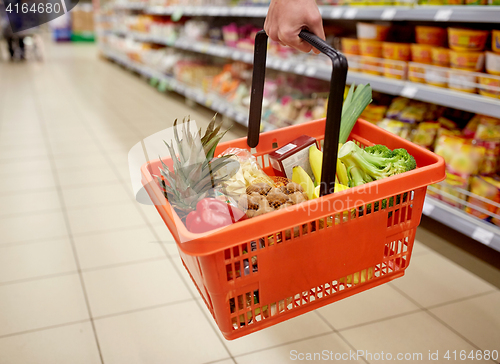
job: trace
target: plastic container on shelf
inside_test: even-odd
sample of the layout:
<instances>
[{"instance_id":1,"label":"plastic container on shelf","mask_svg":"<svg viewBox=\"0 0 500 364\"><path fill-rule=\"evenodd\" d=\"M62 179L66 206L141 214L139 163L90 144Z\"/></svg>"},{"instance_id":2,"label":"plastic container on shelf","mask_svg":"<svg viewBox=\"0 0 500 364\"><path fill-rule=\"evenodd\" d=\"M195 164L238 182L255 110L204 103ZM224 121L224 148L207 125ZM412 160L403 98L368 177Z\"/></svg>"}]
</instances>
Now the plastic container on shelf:
<instances>
[{"instance_id":1,"label":"plastic container on shelf","mask_svg":"<svg viewBox=\"0 0 500 364\"><path fill-rule=\"evenodd\" d=\"M493 30L492 33L492 50L497 53L500 53L500 30Z\"/></svg>"},{"instance_id":2,"label":"plastic container on shelf","mask_svg":"<svg viewBox=\"0 0 500 364\"><path fill-rule=\"evenodd\" d=\"M469 52L455 51L451 50L449 54L450 54L450 64L452 68L473 71L477 72L483 70L484 66L485 58L485 52Z\"/></svg>"},{"instance_id":3,"label":"plastic container on shelf","mask_svg":"<svg viewBox=\"0 0 500 364\"><path fill-rule=\"evenodd\" d=\"M449 88L455 90L470 93L476 93L477 87L477 75L479 74L469 71L465 71L461 70L449 69L448 86Z\"/></svg>"},{"instance_id":4,"label":"plastic container on shelf","mask_svg":"<svg viewBox=\"0 0 500 364\"><path fill-rule=\"evenodd\" d=\"M409 62L408 69L408 79L413 82L421 83L425 83L426 81L425 77L426 71L425 64L417 63L413 62Z\"/></svg>"},{"instance_id":5,"label":"plastic container on shelf","mask_svg":"<svg viewBox=\"0 0 500 364\"><path fill-rule=\"evenodd\" d=\"M344 54L359 55L360 51L359 40L354 38L342 38L341 41L342 50Z\"/></svg>"},{"instance_id":6,"label":"plastic container on shelf","mask_svg":"<svg viewBox=\"0 0 500 364\"><path fill-rule=\"evenodd\" d=\"M411 57L411 49L409 43L403 43L383 42L383 58L387 59L399 61L409 61Z\"/></svg>"},{"instance_id":7,"label":"plastic container on shelf","mask_svg":"<svg viewBox=\"0 0 500 364\"><path fill-rule=\"evenodd\" d=\"M403 61L391 60L385 59L380 62L383 64L383 75L388 78L403 80L407 79L408 66L407 62Z\"/></svg>"},{"instance_id":8,"label":"plastic container on shelf","mask_svg":"<svg viewBox=\"0 0 500 364\"><path fill-rule=\"evenodd\" d=\"M413 62L428 64L432 64L432 52L433 46L429 45L421 44L411 44L411 58Z\"/></svg>"},{"instance_id":9,"label":"plastic container on shelf","mask_svg":"<svg viewBox=\"0 0 500 364\"><path fill-rule=\"evenodd\" d=\"M425 81L426 83L434 86L446 88L448 86L449 68L445 67L435 66L425 66Z\"/></svg>"},{"instance_id":10,"label":"plastic container on shelf","mask_svg":"<svg viewBox=\"0 0 500 364\"><path fill-rule=\"evenodd\" d=\"M482 74L478 77L479 81L478 91L481 95L494 98L500 98L500 77L490 75Z\"/></svg>"},{"instance_id":11,"label":"plastic container on shelf","mask_svg":"<svg viewBox=\"0 0 500 364\"><path fill-rule=\"evenodd\" d=\"M416 43L421 44L430 45L438 47L443 47L446 45L447 37L447 32L446 28L437 27L429 26L416 26L415 31Z\"/></svg>"},{"instance_id":12,"label":"plastic container on shelf","mask_svg":"<svg viewBox=\"0 0 500 364\"><path fill-rule=\"evenodd\" d=\"M500 54L495 53L491 52L486 52L486 70L488 73L496 75L500 75Z\"/></svg>"},{"instance_id":13,"label":"plastic container on shelf","mask_svg":"<svg viewBox=\"0 0 500 364\"><path fill-rule=\"evenodd\" d=\"M153 175L161 164L159 158L144 164L141 169L143 185L176 242L181 260L225 338L234 339L273 325L403 276L410 262L416 230L420 222L427 186L442 180L445 175L444 159L431 152L360 119L353 128L350 137L362 145L383 144L392 149L404 148L415 157L418 169L368 184L317 198L292 207L250 219L204 234L190 233L168 202ZM311 44L329 55L334 65L327 118L276 130L259 135L261 108L250 107L250 120L249 137L222 143L216 148L216 155L230 147L247 149L254 147L254 154L266 173L273 174L268 158L269 153L302 135L306 134L320 141L324 139L324 148L332 152L332 163L336 163L338 136L335 131L339 126L347 63L322 40L311 37ZM252 89L253 103L261 100L264 81L266 44L261 45L265 33L259 33L256 40L254 60L264 58L263 62L255 63ZM323 165L322 182L335 177L335 167L327 168ZM171 169L173 162L169 157L162 160ZM254 265L252 269L246 269L250 262Z\"/></svg>"},{"instance_id":14,"label":"plastic container on shelf","mask_svg":"<svg viewBox=\"0 0 500 364\"><path fill-rule=\"evenodd\" d=\"M358 39L380 41L385 41L387 38L390 29L390 25L386 25L370 23L358 22L356 25L357 31L357 35Z\"/></svg>"},{"instance_id":15,"label":"plastic container on shelf","mask_svg":"<svg viewBox=\"0 0 500 364\"><path fill-rule=\"evenodd\" d=\"M440 47L433 47L431 51L432 63L435 65L445 67L449 67L450 63L450 50L446 48Z\"/></svg>"},{"instance_id":16,"label":"plastic container on shelf","mask_svg":"<svg viewBox=\"0 0 500 364\"><path fill-rule=\"evenodd\" d=\"M448 30L448 40L450 48L456 51L483 51L490 31L481 30L465 29L449 27Z\"/></svg>"},{"instance_id":17,"label":"plastic container on shelf","mask_svg":"<svg viewBox=\"0 0 500 364\"><path fill-rule=\"evenodd\" d=\"M382 58L383 54L383 42L379 41L371 40L367 40L361 39L359 40L360 54L363 56L371 57Z\"/></svg>"},{"instance_id":18,"label":"plastic container on shelf","mask_svg":"<svg viewBox=\"0 0 500 364\"><path fill-rule=\"evenodd\" d=\"M350 71L358 72L361 70L361 66L360 63L361 57L356 55L354 55L346 54L346 58L348 59L349 67Z\"/></svg>"},{"instance_id":19,"label":"plastic container on shelf","mask_svg":"<svg viewBox=\"0 0 500 364\"><path fill-rule=\"evenodd\" d=\"M380 58L362 56L359 60L359 68L362 73L370 74L375 75L382 75L384 72L383 62L384 60Z\"/></svg>"}]
</instances>

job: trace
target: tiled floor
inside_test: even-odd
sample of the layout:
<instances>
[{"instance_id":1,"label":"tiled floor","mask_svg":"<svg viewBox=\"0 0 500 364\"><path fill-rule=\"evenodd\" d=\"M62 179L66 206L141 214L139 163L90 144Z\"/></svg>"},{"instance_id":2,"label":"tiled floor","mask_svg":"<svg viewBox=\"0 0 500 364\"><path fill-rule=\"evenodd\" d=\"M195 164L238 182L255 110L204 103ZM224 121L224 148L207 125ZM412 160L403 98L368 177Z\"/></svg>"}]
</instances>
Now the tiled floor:
<instances>
[{"instance_id":1,"label":"tiled floor","mask_svg":"<svg viewBox=\"0 0 500 364\"><path fill-rule=\"evenodd\" d=\"M136 204L131 190L127 162L128 149L142 138L170 126L173 119L189 114L201 124L208 123L212 113L202 108L188 109L181 97L159 94L140 78L98 58L94 45L62 45L49 46L49 59L43 64L18 64L0 63L0 364L106 364L289 363L299 361L300 354L329 352L343 354L360 350L366 355L349 361L362 363L381 362L375 355L382 353L423 354L421 362L429 362L429 352L439 352L441 362L446 351L500 350L500 290L427 246L438 238L424 229L419 235L423 240L416 244L411 264L405 277L235 341L223 339L183 267L172 238L153 207ZM226 135L227 140L244 134L241 128L235 127ZM456 362L478 362L468 358Z\"/></svg>"}]
</instances>

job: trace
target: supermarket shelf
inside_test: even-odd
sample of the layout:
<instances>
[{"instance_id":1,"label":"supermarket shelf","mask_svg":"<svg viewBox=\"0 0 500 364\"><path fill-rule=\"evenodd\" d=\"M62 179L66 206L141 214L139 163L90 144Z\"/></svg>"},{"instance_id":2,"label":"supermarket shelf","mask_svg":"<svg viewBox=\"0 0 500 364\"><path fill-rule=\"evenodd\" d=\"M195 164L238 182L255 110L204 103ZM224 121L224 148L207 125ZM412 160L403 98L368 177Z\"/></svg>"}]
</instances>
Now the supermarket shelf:
<instances>
[{"instance_id":1,"label":"supermarket shelf","mask_svg":"<svg viewBox=\"0 0 500 364\"><path fill-rule=\"evenodd\" d=\"M369 82L373 90L393 95L399 95L421 101L433 103L474 113L478 113L495 117L500 116L500 101L479 95L466 93L443 88L406 81L397 80L355 72L348 71L347 83L365 84ZM194 52L216 56L253 64L253 52L246 51L206 42L179 39L174 42L167 42L161 38L148 35L129 32L113 32L120 35L132 37L139 41L156 43ZM331 77L331 67L326 59L324 63L316 62L306 61L302 58L296 59L291 58L286 60L276 57L268 56L267 61L267 66L273 69L307 76L330 81ZM327 58L320 55L319 57Z\"/></svg>"},{"instance_id":2,"label":"supermarket shelf","mask_svg":"<svg viewBox=\"0 0 500 364\"><path fill-rule=\"evenodd\" d=\"M222 98L216 95L207 94L197 88L189 87L170 76L165 75L137 62L133 61L116 52L100 49L104 56L129 69L151 79L156 79L163 88L172 90L192 100L234 120L240 124L248 127L248 111L240 110L236 107Z\"/></svg>"},{"instance_id":3,"label":"supermarket shelf","mask_svg":"<svg viewBox=\"0 0 500 364\"><path fill-rule=\"evenodd\" d=\"M479 242L490 247L491 248L500 251L500 228L499 228L492 224L476 218L475 217L434 198L427 196L423 208L423 214L446 225Z\"/></svg>"},{"instance_id":4,"label":"supermarket shelf","mask_svg":"<svg viewBox=\"0 0 500 364\"><path fill-rule=\"evenodd\" d=\"M374 20L399 21L471 22L480 23L500 23L500 6L417 6L413 7L407 6L373 6L369 7L319 6L320 11L324 19ZM143 10L149 14L164 15L206 16L235 17L266 17L268 6L236 6L232 7L220 6L148 6L138 3L125 3L115 6L120 9Z\"/></svg>"},{"instance_id":5,"label":"supermarket shelf","mask_svg":"<svg viewBox=\"0 0 500 364\"><path fill-rule=\"evenodd\" d=\"M343 7L328 6L319 8L324 19L346 19L369 20L402 21L410 21L463 22L500 23L500 6L438 6L394 7Z\"/></svg>"}]
</instances>

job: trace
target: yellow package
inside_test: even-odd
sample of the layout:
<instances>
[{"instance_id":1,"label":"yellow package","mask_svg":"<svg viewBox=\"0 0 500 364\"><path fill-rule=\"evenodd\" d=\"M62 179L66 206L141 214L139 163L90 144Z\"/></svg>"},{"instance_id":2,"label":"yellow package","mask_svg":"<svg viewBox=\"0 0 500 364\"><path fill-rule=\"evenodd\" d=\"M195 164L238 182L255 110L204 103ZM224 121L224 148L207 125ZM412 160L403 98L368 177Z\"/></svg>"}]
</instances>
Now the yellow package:
<instances>
[{"instance_id":1,"label":"yellow package","mask_svg":"<svg viewBox=\"0 0 500 364\"><path fill-rule=\"evenodd\" d=\"M431 149L434 144L435 139L440 126L438 122L423 122L418 124L417 128L413 131L412 136L412 142L418 145L422 146L426 148Z\"/></svg>"},{"instance_id":2,"label":"yellow package","mask_svg":"<svg viewBox=\"0 0 500 364\"><path fill-rule=\"evenodd\" d=\"M476 176L472 176L470 183L470 192L478 196L488 199L495 203L500 203L500 182L490 177ZM486 212L495 213L498 208L490 203L472 196L469 196L467 201L471 204L480 208L481 210L474 209L474 207L466 206L465 211L481 219L486 219L491 216L491 215Z\"/></svg>"},{"instance_id":3,"label":"yellow package","mask_svg":"<svg viewBox=\"0 0 500 364\"><path fill-rule=\"evenodd\" d=\"M396 120L392 120L386 118L376 124L378 126L388 131L405 139L410 140L411 131L413 126L409 124L401 121Z\"/></svg>"}]
</instances>

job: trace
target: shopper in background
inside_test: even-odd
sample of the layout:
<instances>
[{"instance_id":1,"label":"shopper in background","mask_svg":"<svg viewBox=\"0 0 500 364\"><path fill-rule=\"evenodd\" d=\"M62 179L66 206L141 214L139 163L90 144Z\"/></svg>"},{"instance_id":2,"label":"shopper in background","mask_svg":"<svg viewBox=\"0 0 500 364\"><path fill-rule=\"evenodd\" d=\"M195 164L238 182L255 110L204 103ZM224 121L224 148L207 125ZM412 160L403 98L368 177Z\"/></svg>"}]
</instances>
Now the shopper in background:
<instances>
[{"instance_id":1,"label":"shopper in background","mask_svg":"<svg viewBox=\"0 0 500 364\"><path fill-rule=\"evenodd\" d=\"M15 24L19 29L23 23L23 20L21 16L15 12L11 12L10 18L8 17L5 9L4 1L0 0L0 33L7 42L9 52L11 60L14 60L15 52L17 46L19 47L20 59L23 60L25 59L24 46L23 36L19 33L15 34L14 33L10 24L11 22Z\"/></svg>"},{"instance_id":2,"label":"shopper in background","mask_svg":"<svg viewBox=\"0 0 500 364\"><path fill-rule=\"evenodd\" d=\"M264 26L264 30L271 39L278 42L283 45L289 46L304 52L308 52L312 50L317 54L320 52L299 37L298 34L302 29L306 29L325 40L322 18L315 0L271 0Z\"/></svg>"}]
</instances>

